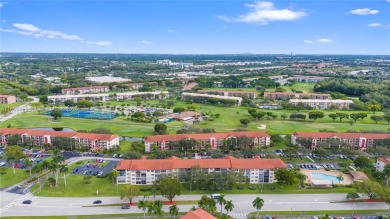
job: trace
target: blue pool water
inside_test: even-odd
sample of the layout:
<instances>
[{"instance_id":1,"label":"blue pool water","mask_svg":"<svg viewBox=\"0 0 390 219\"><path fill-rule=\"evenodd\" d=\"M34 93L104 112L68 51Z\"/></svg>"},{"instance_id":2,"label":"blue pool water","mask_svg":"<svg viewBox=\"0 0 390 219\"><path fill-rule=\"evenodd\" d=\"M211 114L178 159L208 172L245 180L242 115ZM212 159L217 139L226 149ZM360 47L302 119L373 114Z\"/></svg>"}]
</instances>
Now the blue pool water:
<instances>
[{"instance_id":1,"label":"blue pool water","mask_svg":"<svg viewBox=\"0 0 390 219\"><path fill-rule=\"evenodd\" d=\"M335 182L339 182L336 176L329 175L322 173L311 173L311 175L310 173L311 177L318 179L331 181L332 183L332 181ZM343 181L342 179L341 181Z\"/></svg>"},{"instance_id":2,"label":"blue pool water","mask_svg":"<svg viewBox=\"0 0 390 219\"><path fill-rule=\"evenodd\" d=\"M90 119L109 120L111 120L115 118L116 117L114 113L104 112L92 111L74 110L62 110L62 116L65 117L81 118ZM50 115L51 113L51 111L47 111L42 114L46 115Z\"/></svg>"}]
</instances>

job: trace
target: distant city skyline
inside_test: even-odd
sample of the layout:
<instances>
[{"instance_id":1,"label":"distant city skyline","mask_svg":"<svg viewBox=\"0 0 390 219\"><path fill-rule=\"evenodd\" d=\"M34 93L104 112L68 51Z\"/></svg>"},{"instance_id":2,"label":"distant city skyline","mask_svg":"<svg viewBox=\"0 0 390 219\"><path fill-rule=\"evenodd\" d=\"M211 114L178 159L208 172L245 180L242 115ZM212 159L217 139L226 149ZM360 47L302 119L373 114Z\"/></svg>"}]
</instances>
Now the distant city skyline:
<instances>
[{"instance_id":1,"label":"distant city skyline","mask_svg":"<svg viewBox=\"0 0 390 219\"><path fill-rule=\"evenodd\" d=\"M374 55L390 55L390 0L364 1L289 1L285 0L275 1L173 1L169 0L163 1L152 0L148 1L93 1L86 0L82 1L0 1L0 52L68 53L112 53L135 54L241 54L245 53L260 54L337 54Z\"/></svg>"}]
</instances>

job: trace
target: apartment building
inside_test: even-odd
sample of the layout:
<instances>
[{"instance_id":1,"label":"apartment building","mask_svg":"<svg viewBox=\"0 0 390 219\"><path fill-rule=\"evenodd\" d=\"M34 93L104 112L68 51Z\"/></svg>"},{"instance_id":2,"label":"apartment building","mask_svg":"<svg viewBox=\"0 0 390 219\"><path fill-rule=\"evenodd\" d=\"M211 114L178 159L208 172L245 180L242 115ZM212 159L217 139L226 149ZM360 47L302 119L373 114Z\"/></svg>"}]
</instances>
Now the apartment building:
<instances>
[{"instance_id":1,"label":"apartment building","mask_svg":"<svg viewBox=\"0 0 390 219\"><path fill-rule=\"evenodd\" d=\"M48 96L48 101L53 101L51 102L57 103L55 102L61 103L65 102L67 100L72 100L73 102L77 102L80 100L89 100L93 102L104 102L109 100L109 94L83 94L79 95L62 95Z\"/></svg>"},{"instance_id":2,"label":"apartment building","mask_svg":"<svg viewBox=\"0 0 390 219\"><path fill-rule=\"evenodd\" d=\"M241 97L246 96L250 99L255 99L258 93L259 92L243 91L231 91L213 90L198 90L197 93L206 94L211 94L224 96Z\"/></svg>"},{"instance_id":3,"label":"apartment building","mask_svg":"<svg viewBox=\"0 0 390 219\"><path fill-rule=\"evenodd\" d=\"M9 136L14 135L20 135L22 142L26 141L28 139L32 140L32 144L38 146L42 146L45 144L51 145L54 138L59 136L69 138L74 140L75 145L80 144L88 147L90 151L97 151L105 149L109 149L114 146L119 145L119 135L107 134L84 133L78 132L68 132L54 131L38 130L26 129L4 128L0 128L0 146L7 146L8 142L7 141Z\"/></svg>"},{"instance_id":4,"label":"apartment building","mask_svg":"<svg viewBox=\"0 0 390 219\"><path fill-rule=\"evenodd\" d=\"M285 92L264 92L264 97L269 98L275 100L280 100L299 99L313 99L326 100L330 99L331 95L329 94L308 93L303 93Z\"/></svg>"},{"instance_id":5,"label":"apartment building","mask_svg":"<svg viewBox=\"0 0 390 219\"><path fill-rule=\"evenodd\" d=\"M234 100L236 105L241 105L242 103L242 98L240 97L225 96L217 95L206 94L196 93L191 93L183 92L182 95L182 99L187 99L189 97L199 97L210 98L223 99L230 100Z\"/></svg>"},{"instance_id":6,"label":"apartment building","mask_svg":"<svg viewBox=\"0 0 390 219\"><path fill-rule=\"evenodd\" d=\"M118 93L117 92L116 97L118 101L121 100L130 100L136 98L134 97L138 97L142 99L165 99L169 97L169 92L167 91L155 91L151 92L136 92Z\"/></svg>"},{"instance_id":7,"label":"apartment building","mask_svg":"<svg viewBox=\"0 0 390 219\"><path fill-rule=\"evenodd\" d=\"M354 103L352 100L344 100L338 99L334 100L324 99L291 99L290 98L289 103L293 105L297 105L298 103L302 103L306 106L308 105L315 109L327 109L331 107L331 106L335 106L340 109L349 109L350 105Z\"/></svg>"},{"instance_id":8,"label":"apartment building","mask_svg":"<svg viewBox=\"0 0 390 219\"><path fill-rule=\"evenodd\" d=\"M129 87L133 89L139 89L143 87L144 85L144 83L132 83L130 84L124 84L124 85ZM158 83L156 82L146 82L151 86L158 86Z\"/></svg>"},{"instance_id":9,"label":"apartment building","mask_svg":"<svg viewBox=\"0 0 390 219\"><path fill-rule=\"evenodd\" d=\"M11 104L16 102L16 97L12 95L0 95L0 104Z\"/></svg>"},{"instance_id":10,"label":"apartment building","mask_svg":"<svg viewBox=\"0 0 390 219\"><path fill-rule=\"evenodd\" d=\"M377 161L375 165L376 169L376 171L380 172L384 172L383 171L386 165L390 165L390 157L379 157L381 158L377 158Z\"/></svg>"},{"instance_id":11,"label":"apartment building","mask_svg":"<svg viewBox=\"0 0 390 219\"><path fill-rule=\"evenodd\" d=\"M168 175L177 177L183 181L182 176L194 166L199 166L204 171L208 173L215 172L234 171L242 173L247 179L248 177L250 183L275 183L274 171L279 168L287 168L287 166L280 158L261 158L257 156L251 159L240 159L229 156L218 159L182 159L173 156L167 159L160 159L148 160L144 157L139 160L121 160L115 169L118 171L117 184L150 185L160 177Z\"/></svg>"},{"instance_id":12,"label":"apartment building","mask_svg":"<svg viewBox=\"0 0 390 219\"><path fill-rule=\"evenodd\" d=\"M291 139L291 144L299 144L298 139L310 139L312 143L310 147L312 149L316 149L318 143L325 143L329 141L329 139L337 139L347 143L353 147L360 150L365 151L369 148L373 146L376 140L385 139L390 139L390 134L363 133L343 133L321 132L293 132Z\"/></svg>"},{"instance_id":13,"label":"apartment building","mask_svg":"<svg viewBox=\"0 0 390 219\"><path fill-rule=\"evenodd\" d=\"M110 91L109 86L92 86L90 87L84 87L72 88L68 88L62 89L62 94L65 95L73 95L86 94L101 93L108 92Z\"/></svg>"},{"instance_id":14,"label":"apartment building","mask_svg":"<svg viewBox=\"0 0 390 219\"><path fill-rule=\"evenodd\" d=\"M223 146L224 140L232 138L236 139L240 137L245 137L250 138L253 140L249 146L270 146L270 135L265 132L255 131L245 131L243 132L235 132L213 133L189 134L178 134L162 135L148 136L144 138L145 148L145 152L149 152L153 150L153 145L157 145L160 150L171 150L169 143L172 142L178 142L185 139L193 139L199 141L198 149L206 148L204 147L209 146L212 148L218 148Z\"/></svg>"}]
</instances>

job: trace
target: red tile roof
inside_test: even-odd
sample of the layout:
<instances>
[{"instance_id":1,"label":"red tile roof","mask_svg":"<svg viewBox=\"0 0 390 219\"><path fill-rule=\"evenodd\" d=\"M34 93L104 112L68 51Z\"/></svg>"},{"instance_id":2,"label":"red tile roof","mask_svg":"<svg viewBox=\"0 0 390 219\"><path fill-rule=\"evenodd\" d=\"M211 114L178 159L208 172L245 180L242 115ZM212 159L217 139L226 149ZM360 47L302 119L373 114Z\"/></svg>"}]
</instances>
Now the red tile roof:
<instances>
[{"instance_id":1,"label":"red tile roof","mask_svg":"<svg viewBox=\"0 0 390 219\"><path fill-rule=\"evenodd\" d=\"M266 132L252 131L245 131L243 132L233 132L217 133L213 133L191 134L177 134L161 135L149 136L145 137L144 142L156 142L179 141L185 139L189 139L204 140L209 139L213 137L217 139L225 139L229 137L243 137L243 136L251 138L267 137L271 137Z\"/></svg>"},{"instance_id":2,"label":"red tile roof","mask_svg":"<svg viewBox=\"0 0 390 219\"><path fill-rule=\"evenodd\" d=\"M97 140L110 140L108 141L114 140L114 139L119 137L118 135L108 134L85 133L77 132L62 132L58 131L40 130L25 129L5 128L1 128L0 131L0 135L9 135L16 134L20 135L27 134L33 136L40 136L49 135L52 137L62 136L63 137L72 138L87 139L96 141Z\"/></svg>"},{"instance_id":3,"label":"red tile roof","mask_svg":"<svg viewBox=\"0 0 390 219\"><path fill-rule=\"evenodd\" d=\"M215 168L238 169L266 169L287 168L287 166L281 159L277 158L264 158L256 157L252 159L240 159L229 156L218 159L183 159L175 157L171 157L167 159L162 159L148 160L144 159L136 160L121 160L118 164L116 168L118 170L163 170L184 169L188 169L194 166L199 165L201 169Z\"/></svg>"},{"instance_id":4,"label":"red tile roof","mask_svg":"<svg viewBox=\"0 0 390 219\"><path fill-rule=\"evenodd\" d=\"M292 134L296 137L301 138L329 138L336 137L346 139L357 139L361 137L369 139L388 139L390 138L390 134L367 133L342 133L322 132L295 132Z\"/></svg>"},{"instance_id":5,"label":"red tile roof","mask_svg":"<svg viewBox=\"0 0 390 219\"><path fill-rule=\"evenodd\" d=\"M378 160L386 164L390 164L390 157L381 157L376 159L378 159Z\"/></svg>"},{"instance_id":6,"label":"red tile roof","mask_svg":"<svg viewBox=\"0 0 390 219\"><path fill-rule=\"evenodd\" d=\"M244 94L258 94L258 92L252 91L239 91L229 90L231 91L227 90L199 90L196 92L201 93L225 93L225 92L229 93Z\"/></svg>"},{"instance_id":7,"label":"red tile roof","mask_svg":"<svg viewBox=\"0 0 390 219\"><path fill-rule=\"evenodd\" d=\"M9 98L7 97L16 97L12 95L6 95L0 94L1 99L2 98L5 97Z\"/></svg>"},{"instance_id":8,"label":"red tile roof","mask_svg":"<svg viewBox=\"0 0 390 219\"><path fill-rule=\"evenodd\" d=\"M189 83L189 84L184 86L183 89L184 90L190 90L198 85L198 84L194 82L195 83Z\"/></svg>"},{"instance_id":9,"label":"red tile roof","mask_svg":"<svg viewBox=\"0 0 390 219\"><path fill-rule=\"evenodd\" d=\"M199 209L192 211L188 212L187 214L180 218L183 219L218 219L206 211L200 208Z\"/></svg>"}]
</instances>

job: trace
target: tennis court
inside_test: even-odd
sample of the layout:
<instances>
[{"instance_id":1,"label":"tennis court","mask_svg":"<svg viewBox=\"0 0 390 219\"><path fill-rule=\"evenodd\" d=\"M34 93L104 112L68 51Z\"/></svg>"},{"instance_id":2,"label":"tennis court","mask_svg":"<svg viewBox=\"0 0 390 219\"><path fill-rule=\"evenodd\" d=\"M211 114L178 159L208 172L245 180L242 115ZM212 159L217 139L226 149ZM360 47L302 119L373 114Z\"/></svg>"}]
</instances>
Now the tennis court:
<instances>
[{"instance_id":1,"label":"tennis court","mask_svg":"<svg viewBox=\"0 0 390 219\"><path fill-rule=\"evenodd\" d=\"M116 117L114 113L102 112L96 111L92 111L74 110L61 110L62 114L62 117L68 117L79 118L90 119L107 120L111 120L115 118ZM46 111L42 114L50 116L51 115L51 111Z\"/></svg>"}]
</instances>

